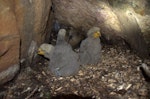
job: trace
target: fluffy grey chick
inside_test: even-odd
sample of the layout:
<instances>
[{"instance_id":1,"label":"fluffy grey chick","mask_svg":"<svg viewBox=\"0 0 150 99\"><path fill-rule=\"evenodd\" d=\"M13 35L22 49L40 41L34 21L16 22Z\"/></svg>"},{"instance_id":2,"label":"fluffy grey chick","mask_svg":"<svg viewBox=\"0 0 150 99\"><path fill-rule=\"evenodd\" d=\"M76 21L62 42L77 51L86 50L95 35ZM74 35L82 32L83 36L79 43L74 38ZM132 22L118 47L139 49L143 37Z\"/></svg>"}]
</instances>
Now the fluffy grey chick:
<instances>
[{"instance_id":1,"label":"fluffy grey chick","mask_svg":"<svg viewBox=\"0 0 150 99\"><path fill-rule=\"evenodd\" d=\"M100 60L101 49L100 38L99 38L101 34L100 33L100 28L96 27L92 27L88 32L87 34L87 38L81 42L79 55L81 64L97 64Z\"/></svg>"},{"instance_id":2,"label":"fluffy grey chick","mask_svg":"<svg viewBox=\"0 0 150 99\"><path fill-rule=\"evenodd\" d=\"M51 57L49 58L51 59L49 63L49 67L52 73L53 73L57 76L70 76L74 75L78 72L79 68L79 66L80 66L78 61L78 57L77 53L74 52L69 44L65 41L65 37L66 31L65 29L60 29L58 33L58 35L56 45L53 52Z\"/></svg>"},{"instance_id":3,"label":"fluffy grey chick","mask_svg":"<svg viewBox=\"0 0 150 99\"><path fill-rule=\"evenodd\" d=\"M41 55L42 55L46 58L50 59L50 57L52 54L54 50L54 46L50 44L42 43L44 44L40 45L40 47L38 49L38 54Z\"/></svg>"}]
</instances>

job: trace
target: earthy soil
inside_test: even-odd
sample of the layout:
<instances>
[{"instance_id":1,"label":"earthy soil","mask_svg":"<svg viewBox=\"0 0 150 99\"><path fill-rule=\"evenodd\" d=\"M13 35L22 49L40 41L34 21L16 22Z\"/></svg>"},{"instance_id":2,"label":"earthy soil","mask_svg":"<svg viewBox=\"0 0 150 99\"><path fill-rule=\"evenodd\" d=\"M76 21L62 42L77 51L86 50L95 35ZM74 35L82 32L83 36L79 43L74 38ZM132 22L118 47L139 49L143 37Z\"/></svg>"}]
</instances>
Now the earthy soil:
<instances>
[{"instance_id":1,"label":"earthy soil","mask_svg":"<svg viewBox=\"0 0 150 99\"><path fill-rule=\"evenodd\" d=\"M81 68L77 75L69 77L56 77L48 71L48 61L42 57L39 58L41 59L34 64L29 66L29 65L22 64L22 68L20 72L15 78L14 80L5 85L1 86L0 94L0 98L5 99L83 99L81 98L90 99L144 99L148 99L150 95L149 90L150 86L145 80L139 69L139 66L143 63L147 63L145 64L150 65L150 60L147 59L145 60L140 59L137 55L130 51L126 46L115 45L103 45L102 51L101 62L96 65L81 66Z\"/></svg>"}]
</instances>

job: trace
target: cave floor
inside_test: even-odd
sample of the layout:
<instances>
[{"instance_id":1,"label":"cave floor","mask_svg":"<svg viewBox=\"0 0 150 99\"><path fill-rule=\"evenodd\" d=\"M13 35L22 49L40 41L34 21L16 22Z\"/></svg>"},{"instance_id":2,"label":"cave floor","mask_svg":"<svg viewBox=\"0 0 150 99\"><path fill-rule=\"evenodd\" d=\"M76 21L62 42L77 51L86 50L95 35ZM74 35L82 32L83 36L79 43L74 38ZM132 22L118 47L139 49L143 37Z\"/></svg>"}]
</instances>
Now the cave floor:
<instances>
[{"instance_id":1,"label":"cave floor","mask_svg":"<svg viewBox=\"0 0 150 99\"><path fill-rule=\"evenodd\" d=\"M59 99L82 99L83 97L87 99L93 99L91 98L102 99L148 99L149 90L148 92L149 86L147 82L146 82L138 67L140 66L142 62L146 63L146 64L150 65L150 60L146 60L142 61L137 55L130 51L127 47L118 45L113 46L111 45L104 45L102 49L102 51L101 62L96 65L82 66L78 74L74 76L68 77L58 77L58 78L51 74L48 70L48 61L41 57L41 59L37 63L30 66L26 66L26 68L22 68L20 72L15 78L14 80L3 86L0 92L0 97L2 97L5 99Z\"/></svg>"}]
</instances>

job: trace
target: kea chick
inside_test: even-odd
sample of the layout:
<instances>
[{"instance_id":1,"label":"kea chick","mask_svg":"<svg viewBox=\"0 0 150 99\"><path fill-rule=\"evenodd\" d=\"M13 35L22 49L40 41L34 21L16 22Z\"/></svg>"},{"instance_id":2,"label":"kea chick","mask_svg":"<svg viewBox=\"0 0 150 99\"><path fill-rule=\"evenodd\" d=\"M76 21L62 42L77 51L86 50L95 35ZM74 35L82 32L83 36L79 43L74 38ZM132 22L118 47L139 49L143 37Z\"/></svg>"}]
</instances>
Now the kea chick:
<instances>
[{"instance_id":1,"label":"kea chick","mask_svg":"<svg viewBox=\"0 0 150 99\"><path fill-rule=\"evenodd\" d=\"M44 43L44 44L41 45L38 49L38 54L41 55L42 55L46 58L50 59L51 54L52 55L54 48L54 46L53 45Z\"/></svg>"},{"instance_id":2,"label":"kea chick","mask_svg":"<svg viewBox=\"0 0 150 99\"><path fill-rule=\"evenodd\" d=\"M53 73L57 76L70 76L76 74L78 72L79 68L78 56L77 53L74 52L69 44L65 41L65 37L66 31L65 29L60 29L58 33L57 42L56 40L56 45L53 52L51 57L49 58L51 59L49 63L49 67L52 73Z\"/></svg>"},{"instance_id":3,"label":"kea chick","mask_svg":"<svg viewBox=\"0 0 150 99\"><path fill-rule=\"evenodd\" d=\"M90 29L87 34L87 38L81 42L79 55L81 64L95 64L99 62L100 60L101 49L100 38L99 38L101 34L100 33L100 28L96 27L94 27Z\"/></svg>"}]
</instances>

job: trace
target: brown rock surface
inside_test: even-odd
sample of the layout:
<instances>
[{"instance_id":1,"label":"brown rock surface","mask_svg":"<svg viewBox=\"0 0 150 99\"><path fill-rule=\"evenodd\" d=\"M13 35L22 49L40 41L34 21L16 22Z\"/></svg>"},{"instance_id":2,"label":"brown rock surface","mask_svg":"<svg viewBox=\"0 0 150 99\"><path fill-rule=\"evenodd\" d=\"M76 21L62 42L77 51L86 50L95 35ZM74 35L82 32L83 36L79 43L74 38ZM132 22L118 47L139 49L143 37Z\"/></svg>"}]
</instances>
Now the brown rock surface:
<instances>
[{"instance_id":1,"label":"brown rock surface","mask_svg":"<svg viewBox=\"0 0 150 99\"><path fill-rule=\"evenodd\" d=\"M14 76L18 70L19 66L18 67L19 61L19 50L20 38L16 20L15 15L13 12L12 7L13 2L10 1L9 3L1 0L0 3L0 29L1 27L0 32L0 84L4 83L6 81L11 79L13 74ZM13 67L11 70L8 68L11 68L9 67L14 66L14 68L18 68L14 71ZM16 66L13 65L17 64L16 65ZM9 69L10 70L9 71L6 70L8 70ZM6 72L4 72L4 71L8 71Z\"/></svg>"},{"instance_id":2,"label":"brown rock surface","mask_svg":"<svg viewBox=\"0 0 150 99\"><path fill-rule=\"evenodd\" d=\"M42 42L40 41L44 41L46 33L44 33L45 27L46 29L47 22L49 15L51 4L51 0L40 0L36 1L32 0L27 1L21 0L15 0L15 12L17 19L18 26L20 31L21 39L21 58L23 58L27 57L28 47L29 49L30 44L32 41L33 40L37 42L39 44Z\"/></svg>"},{"instance_id":3,"label":"brown rock surface","mask_svg":"<svg viewBox=\"0 0 150 99\"><path fill-rule=\"evenodd\" d=\"M4 0L6 1L0 0L0 84L12 79L19 69L19 58L22 59L28 59L28 57L27 55L32 41L35 41L35 43L39 44L44 40L46 33L44 33L44 29L45 30L48 18L51 5L51 0L40 0L36 1L32 0L27 1L21 0L13 0L15 1L9 0Z\"/></svg>"},{"instance_id":4,"label":"brown rock surface","mask_svg":"<svg viewBox=\"0 0 150 99\"><path fill-rule=\"evenodd\" d=\"M76 28L83 28L84 30L88 30L89 28L93 26L97 26L101 27L101 32L105 34L107 31L107 39L113 39L113 35L118 35L119 32L121 32L120 24L118 20L117 21L117 17L114 13L111 8L107 3L99 1L81 0L82 1L68 0L59 1L57 0L53 0L54 6L54 11L55 16L60 22L71 25Z\"/></svg>"},{"instance_id":5,"label":"brown rock surface","mask_svg":"<svg viewBox=\"0 0 150 99\"><path fill-rule=\"evenodd\" d=\"M150 15L150 13L146 13L146 9L147 10L149 11L147 7L145 6L149 4L148 3L147 0L144 0L144 2L145 3L141 3L139 2L143 2L142 0L136 0L132 1L126 0L113 0L115 1L110 0L106 1L90 0L83 0L79 1L71 0L64 0L60 1L56 0L53 0L54 6L54 13L57 20L62 23L70 25L76 28L83 28L86 32L88 28L93 26L97 26L101 28L102 37L103 36L104 36L106 40L115 42L119 40L123 38L126 42L128 42L132 49L133 49L141 55L143 55L143 57L148 56L147 45L148 44L150 45L149 43L150 39L148 39L149 35L148 30L149 32L149 26L146 21ZM124 15L129 12L129 13L133 15ZM145 20L145 23L140 21ZM118 14L116 14L116 8ZM141 15L142 19L139 19ZM139 41L138 43L135 41ZM144 27L147 26L147 28ZM146 42L144 40L145 38ZM142 38L145 37L144 39Z\"/></svg>"}]
</instances>

